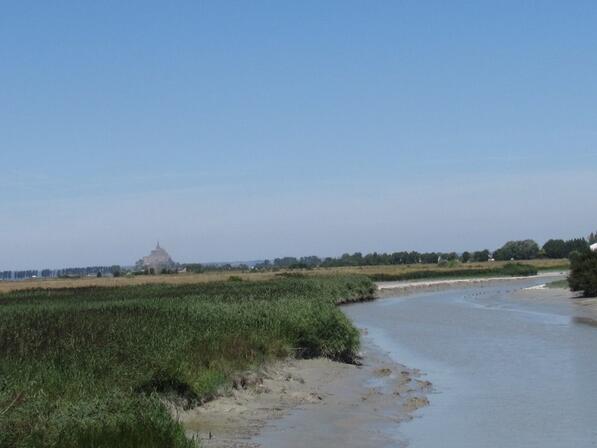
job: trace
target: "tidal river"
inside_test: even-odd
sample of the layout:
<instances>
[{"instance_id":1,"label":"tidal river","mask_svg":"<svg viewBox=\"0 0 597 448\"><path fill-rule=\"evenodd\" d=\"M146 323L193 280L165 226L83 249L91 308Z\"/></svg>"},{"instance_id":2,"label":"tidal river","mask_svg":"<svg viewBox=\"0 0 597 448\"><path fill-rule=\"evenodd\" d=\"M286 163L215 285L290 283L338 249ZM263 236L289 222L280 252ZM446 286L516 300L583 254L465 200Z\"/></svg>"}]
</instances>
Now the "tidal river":
<instances>
[{"instance_id":1,"label":"tidal river","mask_svg":"<svg viewBox=\"0 0 597 448\"><path fill-rule=\"evenodd\" d=\"M357 326L368 329L367 342L378 346L398 362L420 369L435 388L429 396L430 405L418 411L414 420L397 426L395 439L407 443L410 448L494 448L498 447L521 448L573 448L597 447L597 327L588 320L574 319L585 311L568 299L564 293L551 290L525 290L547 279L531 279L496 283L483 286L420 293L349 306L343 309Z\"/></svg>"}]
</instances>

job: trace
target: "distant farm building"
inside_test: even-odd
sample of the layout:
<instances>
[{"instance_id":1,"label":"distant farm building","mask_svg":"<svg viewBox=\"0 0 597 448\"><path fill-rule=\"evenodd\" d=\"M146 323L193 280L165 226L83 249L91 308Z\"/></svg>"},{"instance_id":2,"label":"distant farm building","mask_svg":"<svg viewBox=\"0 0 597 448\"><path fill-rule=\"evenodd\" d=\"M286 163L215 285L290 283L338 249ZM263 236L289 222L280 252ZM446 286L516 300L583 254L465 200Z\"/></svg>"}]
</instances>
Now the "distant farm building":
<instances>
[{"instance_id":1,"label":"distant farm building","mask_svg":"<svg viewBox=\"0 0 597 448\"><path fill-rule=\"evenodd\" d=\"M160 246L158 241L156 248L151 251L150 254L144 257L136 263L136 268L140 270L153 271L153 273L159 274L163 271L172 269L176 267L176 263L171 258L167 251Z\"/></svg>"}]
</instances>

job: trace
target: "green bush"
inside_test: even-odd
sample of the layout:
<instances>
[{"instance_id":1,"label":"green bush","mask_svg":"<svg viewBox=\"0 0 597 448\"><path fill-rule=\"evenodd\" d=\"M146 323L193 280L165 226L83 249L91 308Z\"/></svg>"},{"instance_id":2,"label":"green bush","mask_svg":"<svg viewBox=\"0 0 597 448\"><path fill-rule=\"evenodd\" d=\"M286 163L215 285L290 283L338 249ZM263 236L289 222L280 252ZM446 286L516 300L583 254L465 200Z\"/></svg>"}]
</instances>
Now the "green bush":
<instances>
[{"instance_id":1,"label":"green bush","mask_svg":"<svg viewBox=\"0 0 597 448\"><path fill-rule=\"evenodd\" d=\"M570 287L572 291L582 291L585 297L593 297L597 296L597 252L588 251L571 253L571 271L568 280Z\"/></svg>"}]
</instances>

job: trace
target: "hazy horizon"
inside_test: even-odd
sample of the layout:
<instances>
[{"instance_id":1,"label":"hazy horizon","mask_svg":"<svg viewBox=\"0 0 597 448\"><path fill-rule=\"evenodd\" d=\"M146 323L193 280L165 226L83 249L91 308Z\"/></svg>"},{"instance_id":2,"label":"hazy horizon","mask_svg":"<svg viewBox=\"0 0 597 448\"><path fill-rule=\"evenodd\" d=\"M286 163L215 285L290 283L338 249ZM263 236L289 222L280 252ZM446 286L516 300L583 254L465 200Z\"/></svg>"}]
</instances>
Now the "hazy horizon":
<instances>
[{"instance_id":1,"label":"hazy horizon","mask_svg":"<svg viewBox=\"0 0 597 448\"><path fill-rule=\"evenodd\" d=\"M157 239L178 262L239 261L291 256L338 256L345 252L494 250L508 240L585 237L597 228L597 107L597 4L590 2L528 4L479 2L309 2L293 4L268 2L178 2L174 4L106 2L91 5L74 2L6 5L0 23L0 177L0 271L133 263L153 248Z\"/></svg>"},{"instance_id":2,"label":"hazy horizon","mask_svg":"<svg viewBox=\"0 0 597 448\"><path fill-rule=\"evenodd\" d=\"M6 267L10 269L28 269L121 264L129 266L153 249L158 239L176 262L215 262L269 259L286 256L339 256L345 252L391 252L404 250L456 252L498 248L508 240L531 238L542 244L548 239L586 237L590 231L589 219L570 221L570 215L557 212L572 190L580 188L582 200L566 205L566 209L575 216L589 218L593 212L586 207L592 198L593 175L588 173L584 175L537 177L525 178L523 184L529 188L528 194L514 179L504 178L496 189L492 180L480 181L474 190L464 192L460 186L420 186L391 191L380 188L355 188L347 195L345 189L333 192L315 207L309 199L297 194L291 197L272 194L265 198L253 198L249 203L230 194L226 208L209 201L205 214L189 205L197 191L193 189L164 193L149 196L125 195L116 203L105 197L96 197L92 203L80 203L73 209L70 200L65 200L62 207L56 208L56 202L46 208L39 202L32 212L32 217L52 216L57 222L46 221L45 226L58 236L53 239L39 234L27 239L31 252L48 253L52 262L25 263ZM155 203L162 204L151 229L137 228L130 222L124 231L119 232L118 209L123 206L151 210ZM69 238L72 243L51 254L56 241L68 241L70 228L61 228L62 219L77 220L77 227L84 229L94 225L96 216L111 216L113 220L101 222L106 226L100 234L87 234L82 230L80 239ZM239 225L226 239L214 241L209 237L229 223L245 222L251 216L255 226ZM90 238L102 248L94 252L80 253ZM444 226L443 216L458 217L458 226L448 223ZM533 219L521 219L521 212L532 214ZM497 202L484 199L490 190ZM261 219L270 224L255 230ZM508 202L508 215L499 204ZM13 251L20 250L22 242L15 242ZM302 229L299 235L292 234L297 225ZM355 203L359 204L359 214L352 208ZM319 196L321 192L311 191L310 196ZM344 222L350 222L351 226L346 228ZM244 219L234 220L237 215Z\"/></svg>"}]
</instances>

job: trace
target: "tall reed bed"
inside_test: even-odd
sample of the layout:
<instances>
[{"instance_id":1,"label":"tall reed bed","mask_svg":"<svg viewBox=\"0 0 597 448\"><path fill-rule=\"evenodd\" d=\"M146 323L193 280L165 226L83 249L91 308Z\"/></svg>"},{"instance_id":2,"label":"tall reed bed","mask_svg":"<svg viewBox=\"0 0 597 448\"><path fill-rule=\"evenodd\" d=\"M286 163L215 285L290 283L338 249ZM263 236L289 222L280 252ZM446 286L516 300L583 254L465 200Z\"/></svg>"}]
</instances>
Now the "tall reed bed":
<instances>
[{"instance_id":1,"label":"tall reed bed","mask_svg":"<svg viewBox=\"0 0 597 448\"><path fill-rule=\"evenodd\" d=\"M335 277L281 278L264 282L225 282L190 285L148 285L127 287L21 291L0 295L0 447L191 447L181 426L171 418L162 401L165 395L193 406L210 399L226 386L236 372L257 366L269 359L291 355L302 357L325 356L336 360L351 361L359 346L358 332L337 307L337 303L371 297L373 293L372 281L362 276L339 276Z\"/></svg>"}]
</instances>

